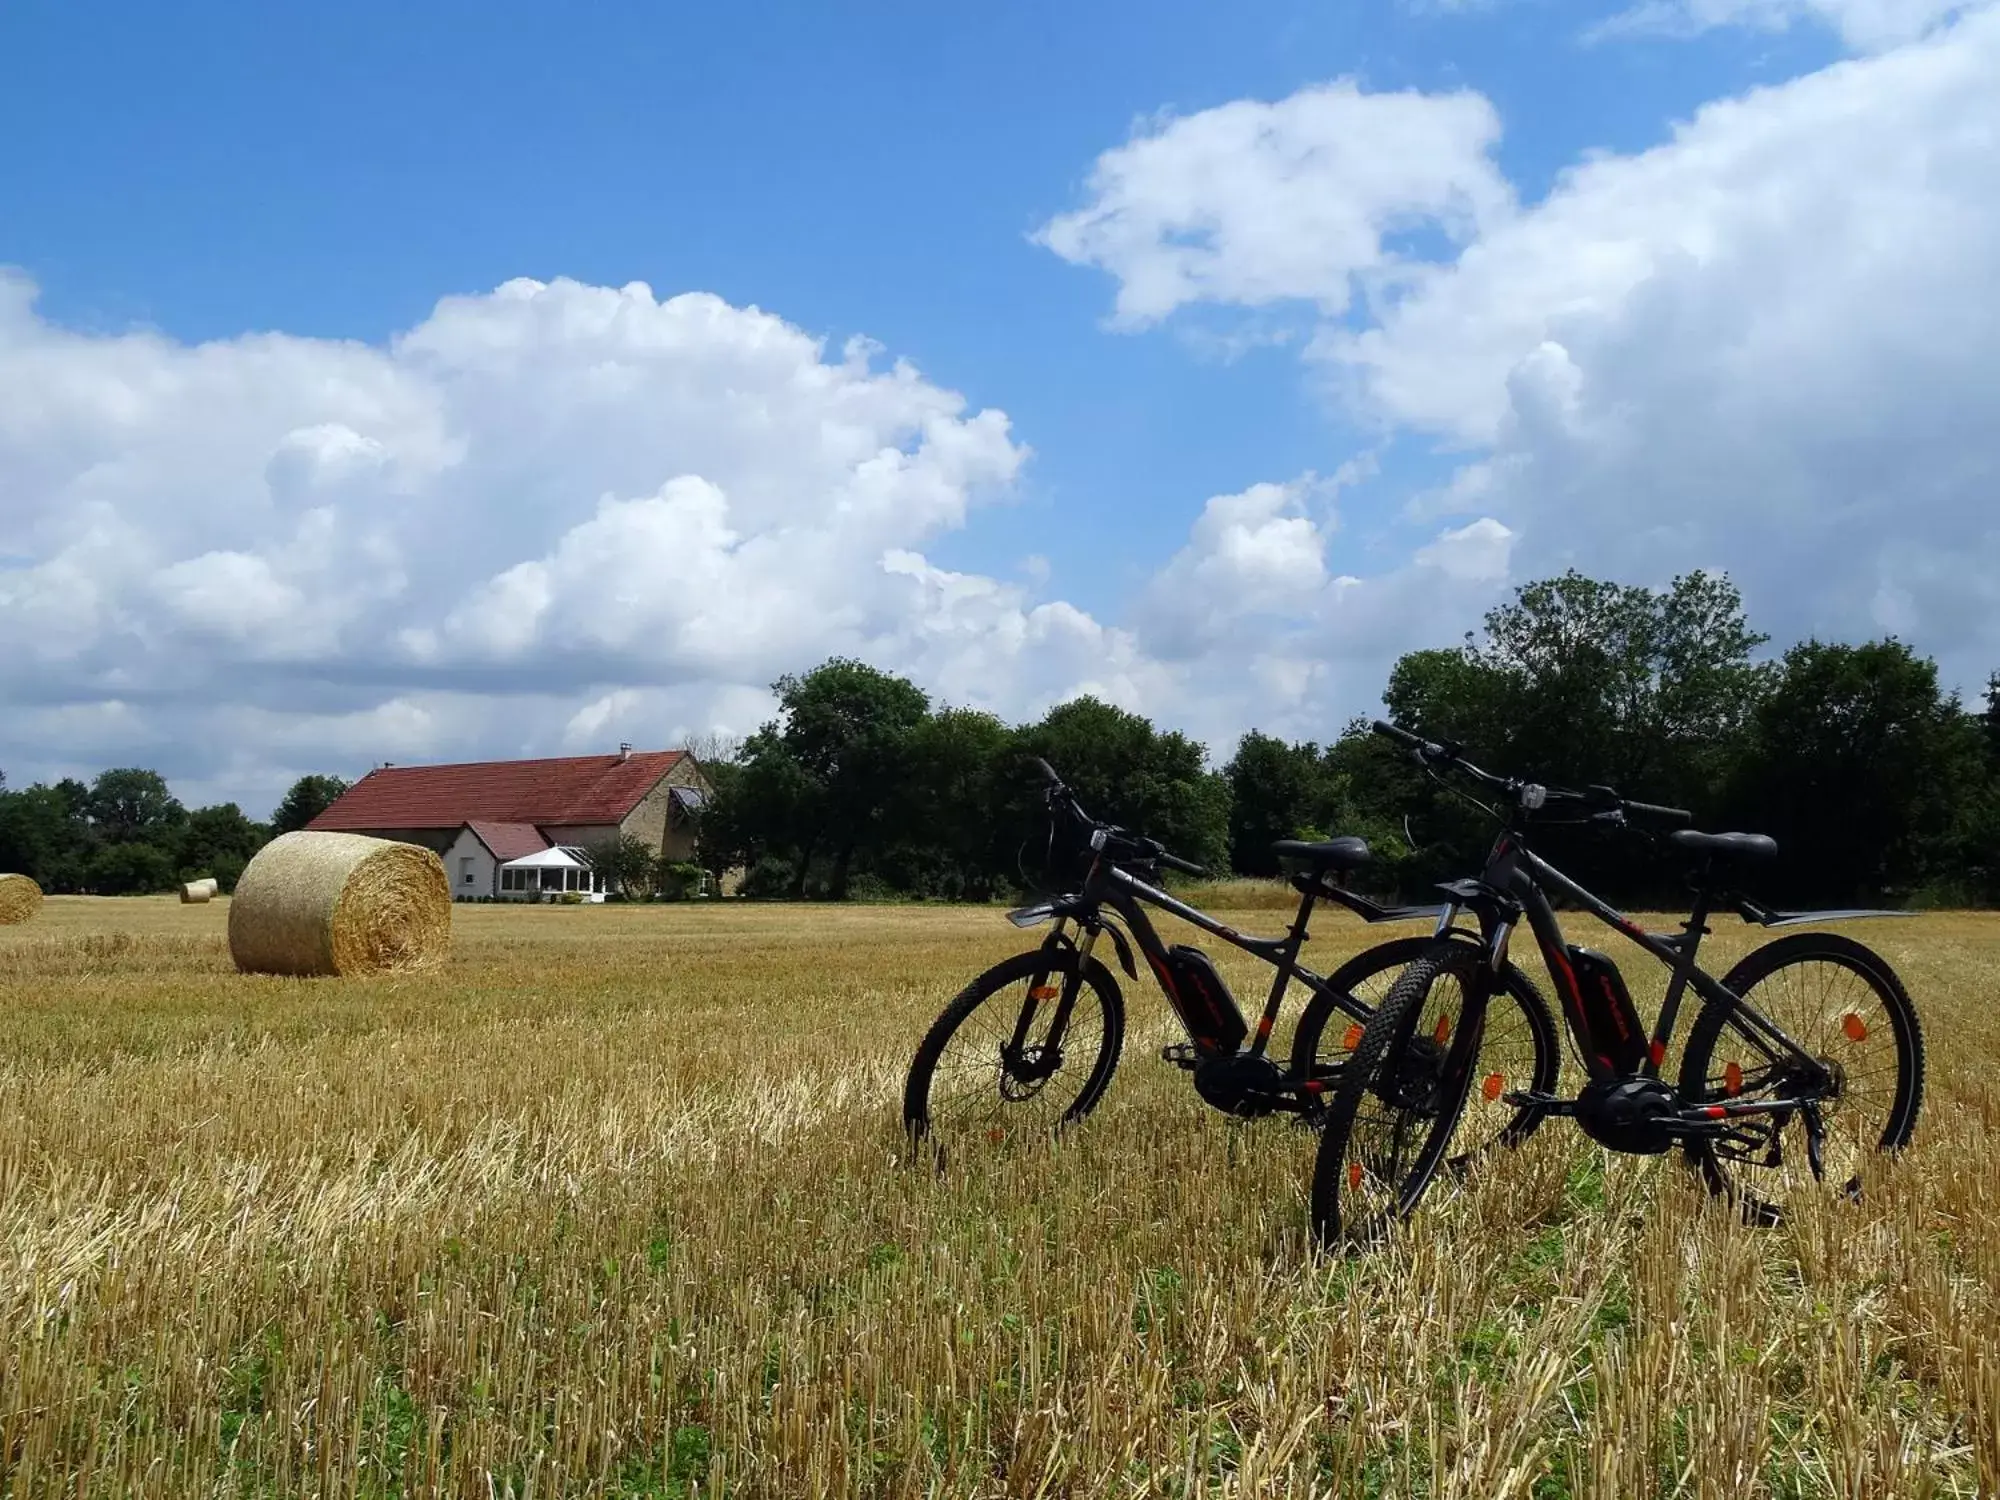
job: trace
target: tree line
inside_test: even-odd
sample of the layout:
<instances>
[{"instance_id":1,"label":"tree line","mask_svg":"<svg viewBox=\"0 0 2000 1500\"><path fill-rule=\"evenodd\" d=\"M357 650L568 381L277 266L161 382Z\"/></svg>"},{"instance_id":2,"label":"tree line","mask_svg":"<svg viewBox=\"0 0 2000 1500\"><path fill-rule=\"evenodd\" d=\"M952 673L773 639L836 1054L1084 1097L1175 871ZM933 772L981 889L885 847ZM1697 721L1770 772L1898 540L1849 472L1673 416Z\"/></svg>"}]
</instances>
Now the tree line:
<instances>
[{"instance_id":1,"label":"tree line","mask_svg":"<svg viewBox=\"0 0 2000 1500\"><path fill-rule=\"evenodd\" d=\"M1893 638L1854 645L1808 640L1770 658L1729 579L1696 571L1657 591L1570 573L1525 585L1458 646L1410 652L1394 664L1383 699L1393 721L1433 739L1455 741L1486 768L1572 787L1608 785L1635 799L1690 808L1699 827L1769 832L1781 844L1778 863L1745 873L1759 897L1786 902L1984 904L2000 901L2000 675L1973 709L1940 687L1935 664ZM701 828L701 861L714 872L741 867L748 895L834 898L873 894L983 900L1038 882L1043 855L1029 754L1051 761L1094 814L1148 833L1195 862L1253 877L1279 874L1272 841L1349 832L1368 838L1377 860L1365 883L1406 896L1476 868L1494 824L1356 719L1331 743L1296 742L1251 730L1219 768L1186 736L1092 697L1062 703L1032 724L1010 726L988 713L934 704L912 683L859 662L838 659L775 684L780 714L709 771L718 788ZM1612 900L1674 904L1683 898L1684 864L1644 832L1555 827L1542 839L1549 858Z\"/></svg>"},{"instance_id":2,"label":"tree line","mask_svg":"<svg viewBox=\"0 0 2000 1500\"><path fill-rule=\"evenodd\" d=\"M1760 898L1798 903L2000 903L2000 674L1970 708L1940 686L1935 664L1893 638L1853 644L1808 640L1773 658L1727 577L1695 572L1657 590L1569 574L1524 585L1457 646L1411 652L1395 662L1382 696L1392 720L1431 738L1455 741L1487 769L1690 808L1699 826L1768 832L1780 841L1780 860L1745 874ZM1385 894L1418 895L1434 880L1471 872L1490 838L1491 819L1355 720L1327 744L1246 732L1220 767L1188 736L1090 696L1062 703L1028 725L933 701L909 680L840 658L774 683L779 714L741 744L699 747L715 793L700 818L698 862L716 876L738 869L749 897L989 900L1052 880L1030 755L1050 761L1094 814L1151 834L1194 862L1252 877L1279 874L1272 840L1350 832L1368 838L1377 860L1362 882ZM213 874L227 887L265 839L304 825L346 788L336 776L303 777L264 824L229 804L186 811L153 771L124 769L10 791L0 775L0 867L32 875L50 891L135 892ZM1645 833L1556 828L1542 842L1554 862L1614 901L1679 903L1683 866ZM608 870L634 891L686 895L693 872L632 847L601 851Z\"/></svg>"},{"instance_id":3,"label":"tree line","mask_svg":"<svg viewBox=\"0 0 2000 1500\"><path fill-rule=\"evenodd\" d=\"M189 810L173 796L164 778L150 769L122 768L104 771L88 784L72 778L10 790L0 770L0 870L32 876L47 892L115 895L155 893L203 876L213 876L229 892L254 853L274 836L301 828L347 789L347 783L335 776L311 775L298 779L266 823L253 820L233 801Z\"/></svg>"}]
</instances>

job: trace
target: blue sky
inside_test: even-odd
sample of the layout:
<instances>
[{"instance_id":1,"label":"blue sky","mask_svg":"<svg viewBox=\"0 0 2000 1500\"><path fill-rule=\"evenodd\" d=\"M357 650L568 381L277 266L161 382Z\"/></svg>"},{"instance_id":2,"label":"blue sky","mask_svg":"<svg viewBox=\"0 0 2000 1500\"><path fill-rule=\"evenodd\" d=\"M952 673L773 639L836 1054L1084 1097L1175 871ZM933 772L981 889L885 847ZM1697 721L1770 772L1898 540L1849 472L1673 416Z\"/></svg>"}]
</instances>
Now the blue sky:
<instances>
[{"instance_id":1,"label":"blue sky","mask_svg":"<svg viewBox=\"0 0 2000 1500\"><path fill-rule=\"evenodd\" d=\"M389 347L449 296L482 297L512 278L710 294L826 342L828 363L858 334L976 411L1004 410L1021 457L968 479L965 514L901 539L932 568L1025 589L1023 609L1060 602L1116 633L1135 664L1113 676L1028 672L992 694L991 707L1026 714L1067 689L1108 690L1220 742L1252 720L1320 734L1367 706L1393 648L1449 641L1519 569L1460 568L1450 605L1428 612L1407 600L1340 681L1219 710L1189 661L1246 647L1210 639L1149 650L1147 625L1224 542L1204 507L1261 483L1303 486L1232 531L1273 544L1307 524L1325 578L1387 579L1440 535L1476 521L1533 540L1532 501L1451 515L1413 500L1499 454L1503 476L1556 462L1470 415L1345 395L1329 374L1377 366L1308 349L1391 324L1392 288L1337 307L1301 287L1193 296L1133 328L1110 325L1132 265L1037 242L1054 219L1091 208L1100 157L1242 100L1268 105L1344 79L1364 98L1483 96L1499 132L1451 171L1511 196L1468 233L1440 222L1421 194L1376 216L1383 261L1353 269L1357 288L1397 258L1468 284L1473 253L1545 206L1565 170L1595 158L1640 170L1702 106L1778 91L1874 87L1903 53L1984 46L1986 8L1910 2L1897 30L1863 32L1859 0L1695 0L1613 37L1589 38L1618 7L1538 0L1462 5L1239 4L685 7L84 5L15 0L0 18L0 263L36 290L16 351L62 334L67 357L108 359L147 329L176 357L261 333ZM104 636L45 658L13 691L68 716L0 740L0 765L55 769L125 750L180 760L215 686L190 679L178 707L134 716L143 666L106 643L149 637L130 608ZM776 651L759 660L646 667L590 658L571 702L549 686L577 656L558 652L513 685L528 719L663 735L746 723ZM76 557L81 467L53 480L46 430L0 446L0 481L16 473L15 574ZM491 675L429 685L465 700L360 737L399 756L544 748L550 736L493 711ZM380 693L341 700L346 715L411 704L380 650L345 639L287 655L268 675L295 685L378 676ZM1625 546L1608 522L1533 558L1645 575L1653 559L1737 566L1719 530L1681 550ZM132 576L206 558L263 556L267 517L129 551ZM1740 124L1714 129L1716 182L1703 188L1700 163L1670 167L1694 202L1723 193L1746 214L1792 190L1728 177ZM984 668L893 648L869 625L855 638L947 696L978 698ZM271 742L213 778L253 799L311 756L311 734ZM577 462L574 510L526 527L517 561L531 561L584 517L611 480ZM1782 627L1869 629L1883 607L1789 602L1771 593L1769 611ZM1974 599L1922 640L1972 663L1991 634ZM1569 366L1596 380L1580 350L1628 349L1632 330L1607 313L1565 344ZM1367 453L1381 468L1332 498L1305 483ZM1337 177L1278 181L1271 212L1343 189ZM138 475L123 520L146 510L145 466L175 463L152 444L117 461ZM306 708L276 688L233 707L273 725ZM676 477L672 454L615 476L627 496ZM280 429L185 440L273 453ZM1159 246L1203 240L1212 210L1197 202L1193 224L1161 229ZM219 675L242 677L243 646L209 641ZM0 626L29 617L0 572ZM330 506L334 527L359 527L365 497ZM1326 615L1291 611L1294 638L1329 627ZM1571 449L1543 492L1580 482ZM1816 201L1843 191L1800 163ZM639 400L621 419L635 432L658 410ZM1888 95L1853 105L1908 119ZM155 496L196 482L160 469ZM1676 290L1712 313L1719 290ZM1262 207L1217 208L1257 229ZM332 423L374 445L364 422ZM1852 599L1887 597L1863 579Z\"/></svg>"}]
</instances>

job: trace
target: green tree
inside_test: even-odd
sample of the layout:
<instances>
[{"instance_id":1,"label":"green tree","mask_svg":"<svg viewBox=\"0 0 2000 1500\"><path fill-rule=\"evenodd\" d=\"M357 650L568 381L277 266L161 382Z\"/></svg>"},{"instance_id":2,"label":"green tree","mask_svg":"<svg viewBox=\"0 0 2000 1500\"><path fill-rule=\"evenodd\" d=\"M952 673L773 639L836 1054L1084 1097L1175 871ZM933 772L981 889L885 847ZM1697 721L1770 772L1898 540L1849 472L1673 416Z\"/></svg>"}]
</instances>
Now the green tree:
<instances>
[{"instance_id":1,"label":"green tree","mask_svg":"<svg viewBox=\"0 0 2000 1500\"><path fill-rule=\"evenodd\" d=\"M1013 745L1013 733L998 717L976 710L945 707L914 725L907 746L909 777L891 823L891 843L878 859L874 873L896 889L933 898L989 900L1010 870L1019 834L1005 825L1004 814L1006 764Z\"/></svg>"},{"instance_id":2,"label":"green tree","mask_svg":"<svg viewBox=\"0 0 2000 1500\"><path fill-rule=\"evenodd\" d=\"M1897 899L1930 882L1949 882L1961 869L1970 815L1980 807L1986 783L1977 722L1939 687L1935 664L1893 638L1856 646L1808 640L1786 652L1775 685L1754 714L1749 745L1736 785L1736 808L1743 823L1776 836L1781 856L1769 884L1792 898L1827 902Z\"/></svg>"},{"instance_id":3,"label":"green tree","mask_svg":"<svg viewBox=\"0 0 2000 1500\"><path fill-rule=\"evenodd\" d=\"M1278 874L1281 865L1269 847L1276 840L1338 831L1328 826L1338 822L1340 810L1333 772L1316 744L1291 744L1254 730L1245 734L1223 772L1230 794L1230 843L1232 868L1241 873L1263 877Z\"/></svg>"},{"instance_id":4,"label":"green tree","mask_svg":"<svg viewBox=\"0 0 2000 1500\"><path fill-rule=\"evenodd\" d=\"M594 871L606 878L614 889L632 898L645 898L656 890L656 872L657 858L654 850L645 840L629 833L621 833L592 846L586 851Z\"/></svg>"},{"instance_id":5,"label":"green tree","mask_svg":"<svg viewBox=\"0 0 2000 1500\"><path fill-rule=\"evenodd\" d=\"M823 852L832 858L827 890L834 899L845 898L856 856L879 848L892 824L894 807L909 773L909 738L928 713L928 697L906 680L857 661L835 658L805 674L784 676L773 686L782 710L774 747L796 772L785 777L796 857L793 895L803 895L813 858Z\"/></svg>"},{"instance_id":6,"label":"green tree","mask_svg":"<svg viewBox=\"0 0 2000 1500\"><path fill-rule=\"evenodd\" d=\"M0 871L30 875L48 891L68 893L83 889L94 836L65 788L36 784L14 791L0 790Z\"/></svg>"},{"instance_id":7,"label":"green tree","mask_svg":"<svg viewBox=\"0 0 2000 1500\"><path fill-rule=\"evenodd\" d=\"M301 830L349 789L350 783L335 775L309 774L295 781L273 813L271 827L273 836Z\"/></svg>"},{"instance_id":8,"label":"green tree","mask_svg":"<svg viewBox=\"0 0 2000 1500\"><path fill-rule=\"evenodd\" d=\"M99 895L149 894L170 889L175 885L174 857L166 850L139 840L108 843L96 851L89 864L87 881L90 890Z\"/></svg>"},{"instance_id":9,"label":"green tree","mask_svg":"<svg viewBox=\"0 0 2000 1500\"><path fill-rule=\"evenodd\" d=\"M178 866L184 880L213 875L225 891L232 891L238 875L267 838L267 829L249 819L234 802L197 809L189 815L179 843Z\"/></svg>"},{"instance_id":10,"label":"green tree","mask_svg":"<svg viewBox=\"0 0 2000 1500\"><path fill-rule=\"evenodd\" d=\"M84 806L95 832L108 843L148 842L162 849L176 847L188 817L185 809L172 795L164 779L156 772L135 767L103 771L92 783Z\"/></svg>"},{"instance_id":11,"label":"green tree","mask_svg":"<svg viewBox=\"0 0 2000 1500\"><path fill-rule=\"evenodd\" d=\"M1020 757L1033 753L1050 762L1092 814L1157 839L1179 856L1216 869L1225 868L1229 853L1229 787L1224 777L1208 770L1203 746L1177 731L1161 733L1146 718L1085 695L1055 707L1042 720L1018 731L1014 792L1009 813L1010 826L1021 827L1033 817L1039 785L1019 770Z\"/></svg>"}]
</instances>

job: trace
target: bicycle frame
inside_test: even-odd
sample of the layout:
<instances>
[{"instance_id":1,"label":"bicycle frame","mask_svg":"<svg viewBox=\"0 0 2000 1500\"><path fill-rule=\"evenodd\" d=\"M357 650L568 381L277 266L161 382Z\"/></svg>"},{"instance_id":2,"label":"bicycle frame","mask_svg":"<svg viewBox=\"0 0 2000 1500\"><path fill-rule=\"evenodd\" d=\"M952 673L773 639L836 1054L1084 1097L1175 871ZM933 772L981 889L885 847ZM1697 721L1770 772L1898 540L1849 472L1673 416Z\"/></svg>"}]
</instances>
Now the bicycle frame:
<instances>
[{"instance_id":1,"label":"bicycle frame","mask_svg":"<svg viewBox=\"0 0 2000 1500\"><path fill-rule=\"evenodd\" d=\"M1101 931L1110 930L1127 973L1137 977L1121 934L1105 920L1105 908L1116 914L1135 940L1154 977L1185 1027L1185 1015L1169 962L1167 947L1144 909L1154 906L1272 965L1275 971L1265 1005L1253 1030L1249 1056L1264 1057L1288 988L1294 979L1356 1019L1366 1020L1367 1009L1297 960L1309 936L1308 923L1316 904L1324 898L1344 905L1370 923L1435 918L1441 935L1452 909L1445 905L1386 907L1307 875L1292 881L1302 900L1288 930L1274 938L1245 934L1144 881L1101 855L1094 858L1078 893L1008 914L1021 927L1054 916L1057 924L1044 946L1071 943L1082 958L1088 958ZM1049 1034L1055 1046L1065 1036L1078 985L1074 976L1063 988ZM1039 999L1047 998L1038 979L1022 1009L1011 1046L1025 1047ZM1084 930L1080 941L1069 939L1063 925L1071 920ZM1325 1086L1320 1080L1299 1081L1301 1091L1315 1094Z\"/></svg>"},{"instance_id":2,"label":"bicycle frame","mask_svg":"<svg viewBox=\"0 0 2000 1500\"><path fill-rule=\"evenodd\" d=\"M1519 828L1510 827L1495 840L1481 879L1447 886L1447 891L1478 914L1495 973L1504 959L1508 938L1519 915L1524 914L1561 996L1564 1014L1592 1081L1604 1082L1625 1077L1657 1078L1687 989L1691 986L1704 1000L1727 1008L1742 1024L1742 1035L1773 1064L1783 1057L1814 1078L1824 1073L1818 1061L1780 1027L1697 965L1698 951L1716 902L1706 882L1697 886L1694 906L1680 934L1648 932L1571 879L1524 844ZM1652 955L1670 970L1668 985L1638 1072L1620 1071L1593 1047L1581 985L1569 960L1569 947L1546 890L1554 889ZM1796 1099L1716 1106L1728 1114L1758 1113L1797 1106Z\"/></svg>"}]
</instances>

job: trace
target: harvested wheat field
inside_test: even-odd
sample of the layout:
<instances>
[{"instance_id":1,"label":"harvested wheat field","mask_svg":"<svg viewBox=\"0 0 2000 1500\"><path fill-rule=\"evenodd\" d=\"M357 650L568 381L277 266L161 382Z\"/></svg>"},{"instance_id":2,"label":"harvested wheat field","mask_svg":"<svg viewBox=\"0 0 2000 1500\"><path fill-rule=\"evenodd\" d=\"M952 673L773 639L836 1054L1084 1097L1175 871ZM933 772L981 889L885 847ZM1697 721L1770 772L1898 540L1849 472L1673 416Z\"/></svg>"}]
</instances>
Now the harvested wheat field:
<instances>
[{"instance_id":1,"label":"harvested wheat field","mask_svg":"<svg viewBox=\"0 0 2000 1500\"><path fill-rule=\"evenodd\" d=\"M2000 1492L2000 917L1947 915L1857 928L1902 970L1927 1026L1931 1082L1915 1148L1866 1201L1763 1232L1731 1223L1668 1162L1606 1157L1562 1121L1456 1195L1439 1192L1389 1250L1347 1263L1308 1254L1304 1197L1311 1137L1279 1121L1233 1124L1205 1110L1158 1055L1165 1004L1134 985L1125 1063L1100 1114L1059 1148L1010 1148L941 1180L901 1166L897 1095L916 1038L958 984L1023 942L991 909L757 907L458 908L449 962L421 975L304 981L236 975L226 940L228 902L50 900L37 923L0 933L0 1476L9 1495L879 1495L1890 1496ZM1323 971L1376 934L1329 913L1310 957ZM1749 945L1741 927L1718 921L1717 962ZM1241 994L1252 967L1223 960ZM1659 993L1630 965L1642 1006Z\"/></svg>"}]
</instances>

